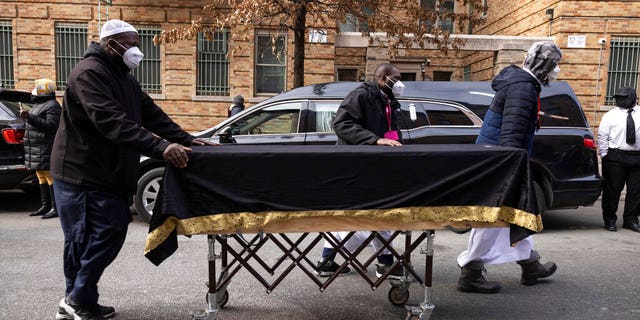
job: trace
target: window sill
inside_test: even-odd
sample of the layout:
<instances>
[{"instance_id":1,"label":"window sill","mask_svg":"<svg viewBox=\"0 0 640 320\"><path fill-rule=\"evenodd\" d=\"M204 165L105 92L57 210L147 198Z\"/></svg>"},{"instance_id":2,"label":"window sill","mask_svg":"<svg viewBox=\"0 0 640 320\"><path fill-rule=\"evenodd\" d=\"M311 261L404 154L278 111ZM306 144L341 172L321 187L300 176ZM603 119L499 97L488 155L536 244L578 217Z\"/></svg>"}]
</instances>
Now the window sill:
<instances>
[{"instance_id":1,"label":"window sill","mask_svg":"<svg viewBox=\"0 0 640 320\"><path fill-rule=\"evenodd\" d=\"M232 101L232 97L228 96L192 96L191 99L193 101L201 101L220 102L227 102L231 103Z\"/></svg>"}]
</instances>

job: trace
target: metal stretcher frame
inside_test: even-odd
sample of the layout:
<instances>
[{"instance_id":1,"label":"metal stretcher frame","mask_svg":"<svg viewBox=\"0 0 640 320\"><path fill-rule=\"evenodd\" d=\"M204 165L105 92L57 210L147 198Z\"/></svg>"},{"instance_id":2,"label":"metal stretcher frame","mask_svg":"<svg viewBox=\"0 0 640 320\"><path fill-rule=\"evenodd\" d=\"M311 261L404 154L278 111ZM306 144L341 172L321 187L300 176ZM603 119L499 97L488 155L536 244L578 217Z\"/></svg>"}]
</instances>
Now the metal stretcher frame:
<instances>
[{"instance_id":1,"label":"metal stretcher frame","mask_svg":"<svg viewBox=\"0 0 640 320\"><path fill-rule=\"evenodd\" d=\"M207 235L208 243L208 275L207 308L204 314L194 316L194 320L213 320L228 301L229 295L227 288L234 276L243 268L265 287L267 293L272 292L296 267L301 270L323 291L338 277L341 270L349 265L358 274L375 290L386 280L390 271L397 266L404 266L405 276L402 280L390 280L391 287L388 294L389 301L395 305L403 305L409 300L409 286L413 280L424 288L424 300L417 306L407 306L407 319L428 320L435 306L432 302L432 279L435 230L447 229L457 233L464 233L472 228L503 227L509 226L504 222L422 222L409 225L398 221L382 221L347 218L316 217L284 221L273 224L257 233L248 240L240 233L231 231ZM322 240L327 240L344 260L335 273L323 281L315 273L317 266L307 255L318 253L311 250ZM380 252L387 248L394 257L394 263L390 269L379 278L372 279L366 274L367 267L371 266ZM388 240L375 231L352 252L343 247L356 231L368 230L395 230ZM283 252L271 266L260 257L261 250L267 242L272 242ZM426 240L419 253L425 255L425 269L421 275L411 262L411 254ZM374 238L379 240L383 246L362 262L358 257ZM348 236L340 241L328 231L337 229L350 229ZM401 233L405 235L403 251L399 251L393 248L392 243ZM257 265L276 279L270 282L261 275ZM233 241L240 245L241 250L236 250L228 241ZM298 237L294 239L286 233L298 233ZM216 254L216 243L220 244L220 254ZM220 259L219 274L215 261ZM417 238L413 238L413 231L419 231ZM304 240L311 242L303 245ZM252 233L257 230L245 230ZM282 271L276 274L277 269ZM317 232L315 236L310 235Z\"/></svg>"}]
</instances>

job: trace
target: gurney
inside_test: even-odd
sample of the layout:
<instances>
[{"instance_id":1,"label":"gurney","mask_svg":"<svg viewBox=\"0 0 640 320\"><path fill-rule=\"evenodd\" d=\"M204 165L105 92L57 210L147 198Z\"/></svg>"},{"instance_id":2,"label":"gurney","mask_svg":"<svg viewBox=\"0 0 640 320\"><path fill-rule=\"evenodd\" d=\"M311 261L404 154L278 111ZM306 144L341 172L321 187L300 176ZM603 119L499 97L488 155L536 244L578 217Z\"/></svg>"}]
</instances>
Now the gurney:
<instances>
[{"instance_id":1,"label":"gurney","mask_svg":"<svg viewBox=\"0 0 640 320\"><path fill-rule=\"evenodd\" d=\"M214 319L229 299L228 285L241 268L247 271L271 293L295 269L302 271L321 290L325 290L338 276L339 271L327 279L316 276L317 263L310 255L319 256L318 246L322 240L329 241L338 251L340 269L349 267L375 290L387 279L388 272L377 278L366 273L380 251L363 253L372 239L378 239L394 255L394 266L403 266L405 279L390 281L389 300L393 305L404 305L409 299L409 284L416 283L424 287L424 299L419 305L408 307L407 318L429 319L432 312L432 267L435 230L447 229L462 233L473 227L510 227L512 244L543 228L537 212L526 152L518 149L477 145L410 145L401 147L357 146L237 146L194 147L187 169L167 167L147 239L144 255L155 264L159 264L177 249L177 235L205 234L208 240L208 283L206 312L194 319ZM374 232L354 251L345 250L344 245L355 231L375 231L394 230L389 240ZM418 247L425 258L425 272L416 271L411 262L411 255ZM282 251L269 262L260 255L267 242ZM396 250L391 243L404 234L403 250ZM341 242L330 231L351 231Z\"/></svg>"}]
</instances>

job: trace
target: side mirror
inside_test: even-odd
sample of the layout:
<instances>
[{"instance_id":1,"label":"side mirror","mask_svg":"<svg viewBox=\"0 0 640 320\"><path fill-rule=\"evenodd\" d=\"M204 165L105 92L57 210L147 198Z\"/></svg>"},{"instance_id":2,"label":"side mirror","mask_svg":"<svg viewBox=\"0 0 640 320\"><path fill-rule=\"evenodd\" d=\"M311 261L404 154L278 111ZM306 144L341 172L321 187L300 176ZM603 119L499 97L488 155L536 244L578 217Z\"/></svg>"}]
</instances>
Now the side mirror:
<instances>
[{"instance_id":1,"label":"side mirror","mask_svg":"<svg viewBox=\"0 0 640 320\"><path fill-rule=\"evenodd\" d=\"M416 108L415 104L411 103L410 105L409 103L409 110L410 120L414 122L418 119L417 118Z\"/></svg>"},{"instance_id":2,"label":"side mirror","mask_svg":"<svg viewBox=\"0 0 640 320\"><path fill-rule=\"evenodd\" d=\"M227 126L219 131L216 135L218 135L219 139L219 143L233 143L231 128L232 127Z\"/></svg>"}]
</instances>

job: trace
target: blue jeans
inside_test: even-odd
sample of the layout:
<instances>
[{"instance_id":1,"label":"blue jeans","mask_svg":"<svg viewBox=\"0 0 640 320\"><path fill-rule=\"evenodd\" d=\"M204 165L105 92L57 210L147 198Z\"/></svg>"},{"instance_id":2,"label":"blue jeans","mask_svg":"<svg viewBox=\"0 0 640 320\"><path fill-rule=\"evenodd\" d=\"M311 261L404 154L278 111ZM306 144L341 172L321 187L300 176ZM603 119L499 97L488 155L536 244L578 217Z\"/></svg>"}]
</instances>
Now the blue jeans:
<instances>
[{"instance_id":1,"label":"blue jeans","mask_svg":"<svg viewBox=\"0 0 640 320\"><path fill-rule=\"evenodd\" d=\"M64 272L66 280L66 296L75 304L85 307L92 307L98 305L98 293L97 284L106 267L116 258L125 241L128 225L132 220L126 196L118 194L93 189L69 183L54 179L56 207L64 235Z\"/></svg>"}]
</instances>

